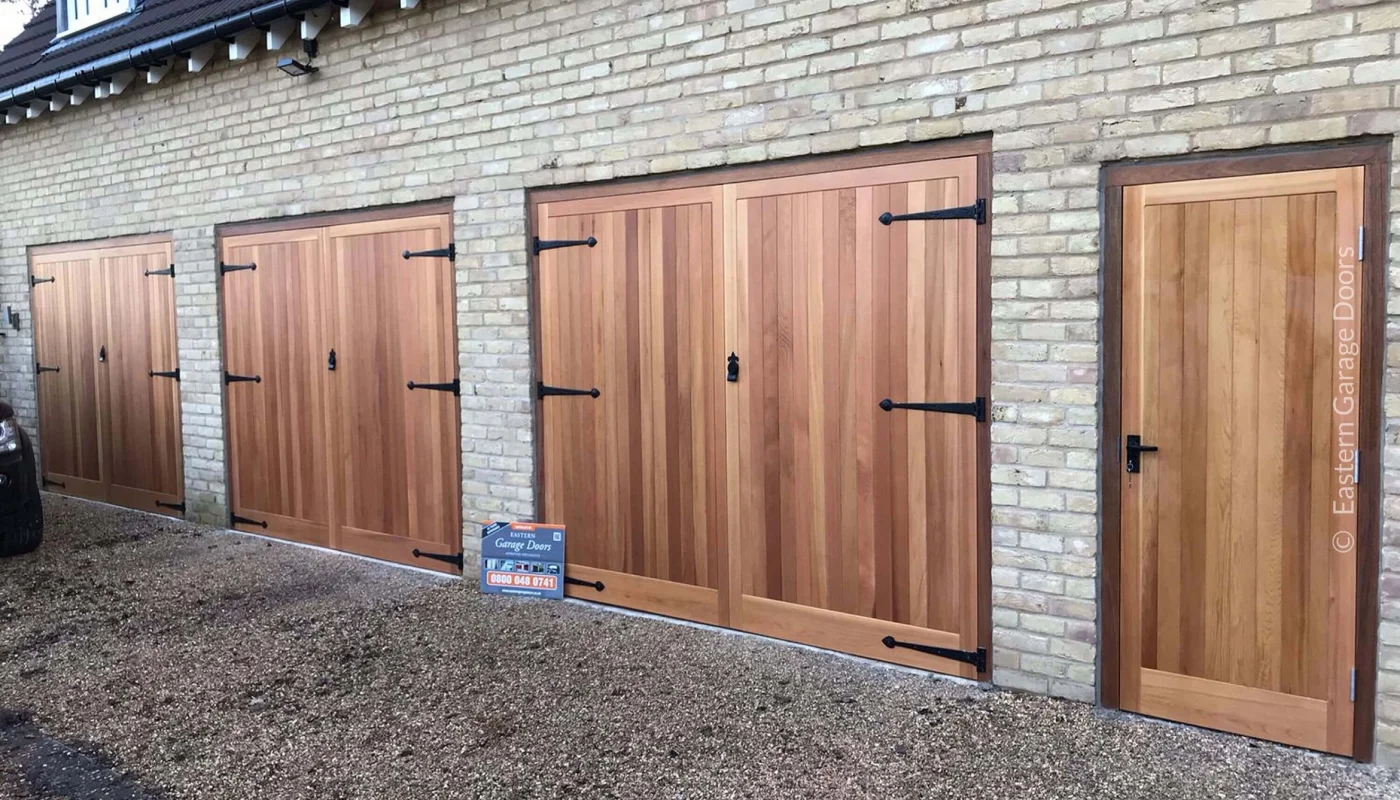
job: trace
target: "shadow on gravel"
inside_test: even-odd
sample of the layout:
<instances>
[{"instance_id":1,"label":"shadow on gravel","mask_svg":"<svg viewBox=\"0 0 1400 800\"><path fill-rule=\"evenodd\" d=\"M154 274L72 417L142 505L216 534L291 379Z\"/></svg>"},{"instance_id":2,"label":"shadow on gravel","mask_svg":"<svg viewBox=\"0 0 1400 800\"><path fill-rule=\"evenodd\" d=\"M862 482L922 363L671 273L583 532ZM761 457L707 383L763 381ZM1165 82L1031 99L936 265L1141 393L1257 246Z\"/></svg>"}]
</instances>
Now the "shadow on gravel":
<instances>
[{"instance_id":1,"label":"shadow on gravel","mask_svg":"<svg viewBox=\"0 0 1400 800\"><path fill-rule=\"evenodd\" d=\"M162 795L146 790L126 774L117 770L101 755L93 755L45 733L34 724L27 712L0 708L0 770L21 779L24 787L36 797L56 797L68 800L159 800Z\"/></svg>"}]
</instances>

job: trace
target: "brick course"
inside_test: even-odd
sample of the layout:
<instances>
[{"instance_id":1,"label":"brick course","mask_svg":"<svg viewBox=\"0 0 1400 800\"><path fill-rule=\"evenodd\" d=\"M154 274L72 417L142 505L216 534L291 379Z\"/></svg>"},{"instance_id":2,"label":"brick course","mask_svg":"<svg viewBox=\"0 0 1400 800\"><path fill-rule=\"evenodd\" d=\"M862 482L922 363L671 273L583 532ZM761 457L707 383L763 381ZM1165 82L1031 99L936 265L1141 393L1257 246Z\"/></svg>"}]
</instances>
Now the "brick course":
<instances>
[{"instance_id":1,"label":"brick course","mask_svg":"<svg viewBox=\"0 0 1400 800\"><path fill-rule=\"evenodd\" d=\"M635 176L986 132L993 133L993 588L997 682L1090 702L1096 693L1099 504L1097 493L1099 254L1098 165L1107 161L1330 139L1400 131L1400 6L1384 0L1125 0L1117 3L1064 0L789 0L592 0L577 3L425 1L417 11L379 10L362 28L323 32L319 75L295 81L276 73L269 53L187 74L0 130L0 302L20 308L25 327L0 344L0 390L32 424L35 402L25 246L148 232L172 232L175 244L187 488L191 517L221 523L226 499L214 227L221 223L455 197L462 423L464 517L530 517L533 511L525 196L528 187ZM1392 288L1386 385L1386 484L1378 737L1383 760L1400 761L1400 292ZM1400 263L1400 192L1393 188L1390 257Z\"/></svg>"}]
</instances>

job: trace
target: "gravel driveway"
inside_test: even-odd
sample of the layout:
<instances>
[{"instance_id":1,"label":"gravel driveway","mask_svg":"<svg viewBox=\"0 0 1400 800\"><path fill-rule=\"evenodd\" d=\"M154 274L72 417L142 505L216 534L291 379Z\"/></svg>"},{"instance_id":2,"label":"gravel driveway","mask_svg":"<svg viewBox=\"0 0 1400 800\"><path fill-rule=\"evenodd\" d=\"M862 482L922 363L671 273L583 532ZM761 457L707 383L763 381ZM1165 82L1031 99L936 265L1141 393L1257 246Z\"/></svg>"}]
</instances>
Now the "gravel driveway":
<instances>
[{"instance_id":1,"label":"gravel driveway","mask_svg":"<svg viewBox=\"0 0 1400 800\"><path fill-rule=\"evenodd\" d=\"M49 533L39 554L0 562L0 796L26 798L367 798L742 797L765 798L925 797L1032 798L1400 798L1400 777L1376 767L1015 692L988 690L766 642L568 604L481 597L473 585L48 495Z\"/></svg>"}]
</instances>

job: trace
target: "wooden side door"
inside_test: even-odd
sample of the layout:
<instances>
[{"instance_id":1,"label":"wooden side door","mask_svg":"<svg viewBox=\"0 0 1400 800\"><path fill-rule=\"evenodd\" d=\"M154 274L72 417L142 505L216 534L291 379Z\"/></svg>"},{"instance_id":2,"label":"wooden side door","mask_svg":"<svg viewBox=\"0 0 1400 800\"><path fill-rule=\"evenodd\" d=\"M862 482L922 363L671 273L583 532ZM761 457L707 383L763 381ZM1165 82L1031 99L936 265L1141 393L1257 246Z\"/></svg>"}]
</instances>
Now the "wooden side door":
<instances>
[{"instance_id":1,"label":"wooden side door","mask_svg":"<svg viewBox=\"0 0 1400 800\"><path fill-rule=\"evenodd\" d=\"M97 254L98 275L103 283L105 328L98 360L108 390L103 411L105 461L110 467L110 502L157 513L176 513L184 492L178 380L173 376L155 375L178 370L173 276L164 274L173 261L169 242L100 250Z\"/></svg>"},{"instance_id":2,"label":"wooden side door","mask_svg":"<svg viewBox=\"0 0 1400 800\"><path fill-rule=\"evenodd\" d=\"M224 238L221 256L227 270L221 279L226 379L227 420L230 466L230 505L238 530L273 534L305 543L327 546L332 544L331 470L329 466L330 405L327 399L330 349L328 316L329 271L324 262L322 232L313 229Z\"/></svg>"},{"instance_id":3,"label":"wooden side door","mask_svg":"<svg viewBox=\"0 0 1400 800\"><path fill-rule=\"evenodd\" d=\"M404 257L403 253L444 249L451 241L450 216L436 215L342 225L325 229L331 281L327 290L332 301L330 346L337 352L337 367L328 374L332 393L333 453L330 470L336 477L337 548L367 556L450 572L457 570L443 561L415 556L414 552L454 556L462 549L459 409L454 262L443 256Z\"/></svg>"},{"instance_id":4,"label":"wooden side door","mask_svg":"<svg viewBox=\"0 0 1400 800\"><path fill-rule=\"evenodd\" d=\"M1124 709L1340 754L1352 753L1353 713L1350 691L1355 655L1357 497L1354 468L1359 442L1360 267L1356 246L1361 219L1363 169L1358 167L1125 187L1123 192L1122 419L1121 469L1122 595L1120 662L1121 704ZM1128 450L1132 443L1156 450Z\"/></svg>"},{"instance_id":5,"label":"wooden side door","mask_svg":"<svg viewBox=\"0 0 1400 800\"><path fill-rule=\"evenodd\" d=\"M105 331L104 283L97 272L96 255L86 251L31 257L31 269L39 416L39 442L41 469L46 489L102 501L108 500L107 479L110 470L104 459L103 399L105 388L97 357Z\"/></svg>"},{"instance_id":6,"label":"wooden side door","mask_svg":"<svg viewBox=\"0 0 1400 800\"><path fill-rule=\"evenodd\" d=\"M542 251L536 260L538 388L536 411L540 434L542 519L567 525L568 576L597 584L566 587L574 596L709 623L728 621L722 590L727 587L727 465L724 392L726 370L720 188L710 187L543 204L536 208L535 225L540 240L575 243ZM592 236L595 247L580 244Z\"/></svg>"},{"instance_id":7,"label":"wooden side door","mask_svg":"<svg viewBox=\"0 0 1400 800\"><path fill-rule=\"evenodd\" d=\"M731 345L743 363L729 418L738 454L736 540L740 579L734 625L748 631L967 677L981 674L971 663L931 654L930 646L974 658L986 643L979 625L979 478L988 468L984 389L979 383L977 224L974 219L880 221L881 215L970 207L977 203L976 157L753 181L732 186L733 284ZM955 404L936 410L909 404Z\"/></svg>"}]
</instances>

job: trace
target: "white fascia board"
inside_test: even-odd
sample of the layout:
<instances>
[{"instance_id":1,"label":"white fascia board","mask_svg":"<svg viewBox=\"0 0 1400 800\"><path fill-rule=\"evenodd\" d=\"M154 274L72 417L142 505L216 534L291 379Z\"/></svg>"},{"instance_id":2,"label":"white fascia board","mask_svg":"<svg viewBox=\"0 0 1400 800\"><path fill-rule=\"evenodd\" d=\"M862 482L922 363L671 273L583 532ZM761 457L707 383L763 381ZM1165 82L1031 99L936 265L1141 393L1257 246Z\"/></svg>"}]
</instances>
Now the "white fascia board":
<instances>
[{"instance_id":1,"label":"white fascia board","mask_svg":"<svg viewBox=\"0 0 1400 800\"><path fill-rule=\"evenodd\" d=\"M304 40L311 40L316 38L332 18L333 7L323 7L305 13L300 23L300 38Z\"/></svg>"},{"instance_id":2,"label":"white fascia board","mask_svg":"<svg viewBox=\"0 0 1400 800\"><path fill-rule=\"evenodd\" d=\"M295 20L288 18L275 21L269 27L266 33L265 45L268 51L279 51L296 34L298 25Z\"/></svg>"},{"instance_id":3,"label":"white fascia board","mask_svg":"<svg viewBox=\"0 0 1400 800\"><path fill-rule=\"evenodd\" d=\"M374 0L349 0L348 4L341 7L339 16L341 27L357 27L363 23L373 8Z\"/></svg>"},{"instance_id":4,"label":"white fascia board","mask_svg":"<svg viewBox=\"0 0 1400 800\"><path fill-rule=\"evenodd\" d=\"M263 32L255 27L241 32L234 37L233 41L229 43L229 58L233 61L239 61L246 60L263 40Z\"/></svg>"},{"instance_id":5,"label":"white fascia board","mask_svg":"<svg viewBox=\"0 0 1400 800\"><path fill-rule=\"evenodd\" d=\"M212 61L217 51L217 43L211 42L199 46L193 49L188 56L188 72L199 72Z\"/></svg>"}]
</instances>

